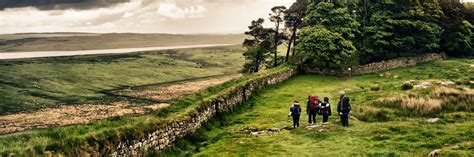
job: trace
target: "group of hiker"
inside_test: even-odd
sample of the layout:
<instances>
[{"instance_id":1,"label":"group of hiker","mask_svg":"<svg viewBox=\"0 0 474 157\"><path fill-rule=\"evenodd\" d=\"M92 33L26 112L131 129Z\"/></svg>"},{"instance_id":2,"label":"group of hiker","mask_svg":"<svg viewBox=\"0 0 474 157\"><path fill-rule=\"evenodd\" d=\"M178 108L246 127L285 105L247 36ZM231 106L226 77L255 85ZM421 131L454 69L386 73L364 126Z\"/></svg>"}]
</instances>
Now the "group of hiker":
<instances>
[{"instance_id":1,"label":"group of hiker","mask_svg":"<svg viewBox=\"0 0 474 157\"><path fill-rule=\"evenodd\" d=\"M306 108L306 112L308 116L308 121L309 125L316 124L316 116L321 115L323 120L322 121L323 124L327 124L329 116L331 116L331 105L328 97L324 97L323 101L320 101L319 96L308 96ZM351 106L349 101L349 97L341 94L339 101L337 105L337 113L339 114L341 123L345 127L349 127L349 115L351 112ZM290 109L289 117L292 117L293 121L293 127L297 129L300 125L299 123L302 110L301 106L296 99Z\"/></svg>"}]
</instances>

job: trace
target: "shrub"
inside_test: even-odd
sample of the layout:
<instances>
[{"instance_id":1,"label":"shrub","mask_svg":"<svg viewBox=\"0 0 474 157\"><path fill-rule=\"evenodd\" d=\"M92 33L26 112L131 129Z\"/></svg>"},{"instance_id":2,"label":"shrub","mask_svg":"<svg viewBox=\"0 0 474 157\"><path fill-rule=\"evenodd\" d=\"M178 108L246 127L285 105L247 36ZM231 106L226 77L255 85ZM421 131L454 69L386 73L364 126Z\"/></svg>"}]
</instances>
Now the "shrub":
<instances>
[{"instance_id":1,"label":"shrub","mask_svg":"<svg viewBox=\"0 0 474 157\"><path fill-rule=\"evenodd\" d=\"M411 82L407 81L408 82L404 82L401 87L402 90L408 90L413 89L413 84Z\"/></svg>"},{"instance_id":2,"label":"shrub","mask_svg":"<svg viewBox=\"0 0 474 157\"><path fill-rule=\"evenodd\" d=\"M383 75L383 77L387 78L391 78L393 74L389 72L384 72Z\"/></svg>"},{"instance_id":3,"label":"shrub","mask_svg":"<svg viewBox=\"0 0 474 157\"><path fill-rule=\"evenodd\" d=\"M371 108L364 108L366 109L361 109L353 116L355 117L359 120L366 122L382 122L389 121L391 120L389 111L385 109Z\"/></svg>"},{"instance_id":4,"label":"shrub","mask_svg":"<svg viewBox=\"0 0 474 157\"><path fill-rule=\"evenodd\" d=\"M371 92L372 91L379 91L381 89L379 85L377 84L370 87Z\"/></svg>"}]
</instances>

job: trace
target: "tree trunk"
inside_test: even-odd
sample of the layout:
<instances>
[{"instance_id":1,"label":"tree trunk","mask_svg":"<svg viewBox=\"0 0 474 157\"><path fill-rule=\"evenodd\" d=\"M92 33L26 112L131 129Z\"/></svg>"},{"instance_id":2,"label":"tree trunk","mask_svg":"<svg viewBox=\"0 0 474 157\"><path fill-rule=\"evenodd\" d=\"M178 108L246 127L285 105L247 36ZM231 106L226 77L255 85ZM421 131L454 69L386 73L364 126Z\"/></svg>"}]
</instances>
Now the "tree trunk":
<instances>
[{"instance_id":1,"label":"tree trunk","mask_svg":"<svg viewBox=\"0 0 474 157\"><path fill-rule=\"evenodd\" d=\"M254 71L256 74L259 70L260 60L261 56L260 52L257 52L256 61L255 65L257 66L255 68Z\"/></svg>"},{"instance_id":2,"label":"tree trunk","mask_svg":"<svg viewBox=\"0 0 474 157\"><path fill-rule=\"evenodd\" d=\"M296 41L297 37L295 34L295 38L293 40L293 49L292 56L295 56L297 41L296 43L297 39Z\"/></svg>"},{"instance_id":3,"label":"tree trunk","mask_svg":"<svg viewBox=\"0 0 474 157\"><path fill-rule=\"evenodd\" d=\"M368 12L367 3L368 3L367 0L364 0L362 1L363 5L363 14L362 19L363 17L362 22L363 20L362 25L363 30L365 30L367 23Z\"/></svg>"},{"instance_id":4,"label":"tree trunk","mask_svg":"<svg viewBox=\"0 0 474 157\"><path fill-rule=\"evenodd\" d=\"M279 40L279 28L280 22L277 20L276 30L275 35L274 50L274 67L277 67L278 66L277 59L277 51Z\"/></svg>"},{"instance_id":5,"label":"tree trunk","mask_svg":"<svg viewBox=\"0 0 474 157\"><path fill-rule=\"evenodd\" d=\"M296 35L296 31L297 30L293 29L292 36L291 35L290 39L286 55L285 61L287 62L289 61L289 57L291 49L292 44L294 39Z\"/></svg>"}]
</instances>

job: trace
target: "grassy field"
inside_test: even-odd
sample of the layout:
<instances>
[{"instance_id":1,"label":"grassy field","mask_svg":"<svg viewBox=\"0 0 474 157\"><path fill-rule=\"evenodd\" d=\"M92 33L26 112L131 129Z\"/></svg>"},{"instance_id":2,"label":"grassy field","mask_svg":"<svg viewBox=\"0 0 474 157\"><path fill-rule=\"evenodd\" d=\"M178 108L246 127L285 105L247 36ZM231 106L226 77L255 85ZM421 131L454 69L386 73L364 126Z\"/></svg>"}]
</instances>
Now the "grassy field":
<instances>
[{"instance_id":1,"label":"grassy field","mask_svg":"<svg viewBox=\"0 0 474 157\"><path fill-rule=\"evenodd\" d=\"M235 111L214 119L195 134L178 141L175 147L159 155L168 156L259 156L263 155L288 156L351 156L355 155L392 156L424 156L434 149L441 149L442 155L465 156L474 156L474 110L473 106L474 99L472 95L463 100L459 98L444 105L439 112L434 112L422 110L424 114L398 114L404 109L399 106L381 104L378 100L404 94L423 96L428 96L435 87L424 89L401 90L401 85L408 80L415 80L419 82L430 80L453 80L457 83L450 88L474 88L469 82L474 80L474 61L467 59L456 59L444 61L430 62L407 68L392 70L388 72L354 77L348 80L342 80L338 78L314 75L299 75L277 86L265 89ZM302 127L297 129L289 129L291 122L287 115L294 98L303 102L308 95L329 96L333 106L337 103L336 99L340 90L345 90L351 98L353 109L353 117L349 128L344 128L339 125L338 117L335 113L336 107L332 108L333 114L330 118L330 124L307 130L307 118L304 114L301 121ZM242 132L246 130L268 130L272 128L283 128L283 131L257 136ZM436 117L440 119L436 123L427 122L427 119ZM321 122L321 115L316 119ZM156 155L153 151L148 155Z\"/></svg>"},{"instance_id":2,"label":"grassy field","mask_svg":"<svg viewBox=\"0 0 474 157\"><path fill-rule=\"evenodd\" d=\"M123 33L99 34L93 34L53 33L43 34L39 34L12 34L0 35L0 52L31 51L60 51L83 50L108 49L126 48L149 47L172 46L198 45L207 44L241 44L246 35L241 34L217 35L208 35L204 34L196 35L161 34L145 34Z\"/></svg>"},{"instance_id":3,"label":"grassy field","mask_svg":"<svg viewBox=\"0 0 474 157\"><path fill-rule=\"evenodd\" d=\"M39 129L5 135L0 135L0 155L6 156L12 152L19 156L29 156L44 155L45 151L60 152L66 154L66 156L83 156L82 152L88 152L95 151L101 153L107 153L111 147L117 144L119 140L130 139L137 139L142 138L148 133L154 132L161 124L166 123L176 122L186 118L194 114L201 106L220 98L228 96L233 91L247 85L250 82L264 79L268 76L291 70L294 67L288 66L284 66L263 71L257 74L251 74L208 89L179 99L175 101L168 107L149 114L137 116L125 116L102 120L89 124L77 125L44 129Z\"/></svg>"},{"instance_id":4,"label":"grassy field","mask_svg":"<svg viewBox=\"0 0 474 157\"><path fill-rule=\"evenodd\" d=\"M209 76L236 73L240 68L243 61L242 53L243 48L239 46L233 46L229 47L224 47L189 49L124 54L79 56L70 57L45 58L18 60L0 61L0 115L10 113L14 113L24 111L31 111L60 104L70 104L104 102L110 101L115 98L103 94L102 91L121 87L151 84Z\"/></svg>"}]
</instances>

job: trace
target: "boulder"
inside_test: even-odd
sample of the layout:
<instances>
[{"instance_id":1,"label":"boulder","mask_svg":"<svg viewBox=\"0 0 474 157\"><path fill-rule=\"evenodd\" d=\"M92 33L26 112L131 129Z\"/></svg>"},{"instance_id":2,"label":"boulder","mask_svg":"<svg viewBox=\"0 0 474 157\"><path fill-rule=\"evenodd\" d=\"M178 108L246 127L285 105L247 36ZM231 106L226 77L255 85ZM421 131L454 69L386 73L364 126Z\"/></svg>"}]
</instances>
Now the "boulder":
<instances>
[{"instance_id":1,"label":"boulder","mask_svg":"<svg viewBox=\"0 0 474 157\"><path fill-rule=\"evenodd\" d=\"M250 135L258 136L259 134L258 130L257 132L251 132Z\"/></svg>"},{"instance_id":2,"label":"boulder","mask_svg":"<svg viewBox=\"0 0 474 157\"><path fill-rule=\"evenodd\" d=\"M427 122L432 123L436 123L439 119L440 118L431 118L427 120Z\"/></svg>"},{"instance_id":3,"label":"boulder","mask_svg":"<svg viewBox=\"0 0 474 157\"><path fill-rule=\"evenodd\" d=\"M445 86L454 85L455 85L455 82L449 80L447 81L441 82L441 85Z\"/></svg>"},{"instance_id":4,"label":"boulder","mask_svg":"<svg viewBox=\"0 0 474 157\"><path fill-rule=\"evenodd\" d=\"M419 84L412 86L416 89L426 89L432 87L432 83L427 81L423 81L425 82L422 82Z\"/></svg>"},{"instance_id":5,"label":"boulder","mask_svg":"<svg viewBox=\"0 0 474 157\"><path fill-rule=\"evenodd\" d=\"M268 130L272 132L278 132L282 130L279 128L272 128Z\"/></svg>"}]
</instances>

